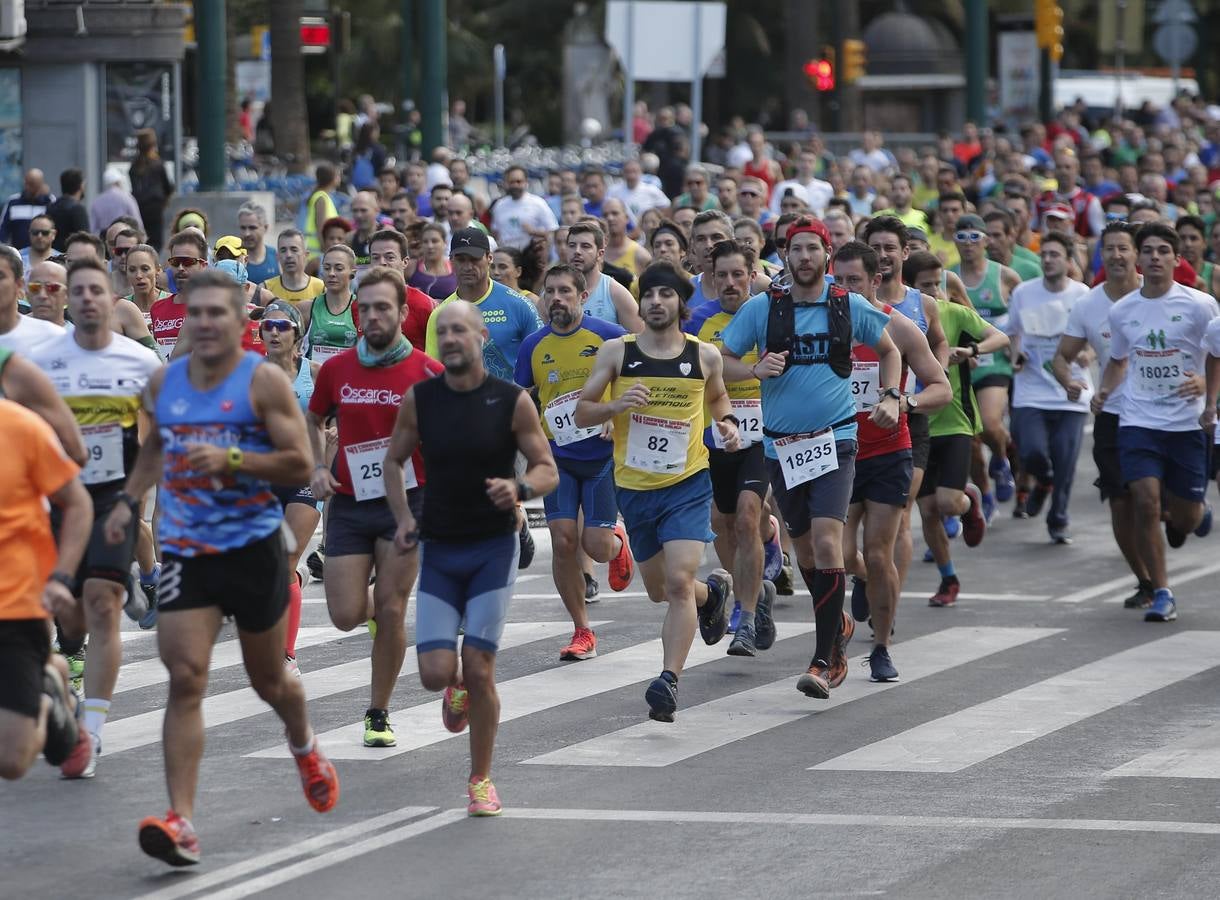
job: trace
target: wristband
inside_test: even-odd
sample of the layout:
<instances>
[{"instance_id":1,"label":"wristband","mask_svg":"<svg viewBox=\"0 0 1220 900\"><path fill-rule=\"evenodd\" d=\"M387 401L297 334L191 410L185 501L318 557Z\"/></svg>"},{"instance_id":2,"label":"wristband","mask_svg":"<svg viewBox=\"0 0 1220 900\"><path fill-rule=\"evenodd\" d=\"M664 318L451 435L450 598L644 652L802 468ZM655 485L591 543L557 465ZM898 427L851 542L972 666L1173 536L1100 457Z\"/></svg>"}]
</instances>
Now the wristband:
<instances>
[{"instance_id":1,"label":"wristband","mask_svg":"<svg viewBox=\"0 0 1220 900\"><path fill-rule=\"evenodd\" d=\"M241 448L236 446L232 446L228 448L227 458L229 471L236 473L240 468L244 459L244 454Z\"/></svg>"},{"instance_id":2,"label":"wristband","mask_svg":"<svg viewBox=\"0 0 1220 900\"><path fill-rule=\"evenodd\" d=\"M140 504L138 500L125 491L121 491L116 497L117 501L122 503L130 508L134 514L138 509Z\"/></svg>"},{"instance_id":3,"label":"wristband","mask_svg":"<svg viewBox=\"0 0 1220 900\"><path fill-rule=\"evenodd\" d=\"M518 498L521 501L527 501L531 499L535 496L535 490L523 479L518 479L516 483Z\"/></svg>"},{"instance_id":4,"label":"wristband","mask_svg":"<svg viewBox=\"0 0 1220 900\"><path fill-rule=\"evenodd\" d=\"M736 416L730 413L725 415L720 418L719 422L731 422L735 427L740 428L740 421Z\"/></svg>"}]
</instances>

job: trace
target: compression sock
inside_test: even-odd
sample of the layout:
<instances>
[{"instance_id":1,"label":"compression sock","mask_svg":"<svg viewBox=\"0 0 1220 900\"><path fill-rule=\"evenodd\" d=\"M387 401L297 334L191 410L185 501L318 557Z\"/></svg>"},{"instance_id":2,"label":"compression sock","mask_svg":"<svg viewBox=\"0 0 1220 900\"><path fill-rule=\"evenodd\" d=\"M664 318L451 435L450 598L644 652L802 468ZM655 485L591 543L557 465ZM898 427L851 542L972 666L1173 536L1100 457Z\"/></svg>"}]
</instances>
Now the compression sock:
<instances>
[{"instance_id":1,"label":"compression sock","mask_svg":"<svg viewBox=\"0 0 1220 900\"><path fill-rule=\"evenodd\" d=\"M292 571L289 575L289 601L287 615L287 625L285 643L285 656L296 659L296 642L300 626L302 605L301 587L296 577L296 573Z\"/></svg>"},{"instance_id":2,"label":"compression sock","mask_svg":"<svg viewBox=\"0 0 1220 900\"><path fill-rule=\"evenodd\" d=\"M942 578L950 578L956 576L954 564L952 560L943 565L938 564L938 569Z\"/></svg>"},{"instance_id":3,"label":"compression sock","mask_svg":"<svg viewBox=\"0 0 1220 900\"><path fill-rule=\"evenodd\" d=\"M73 639L68 637L63 630L58 621L56 621L56 638L61 653L65 656L71 656L80 652L83 648L85 639L84 635L77 639Z\"/></svg>"},{"instance_id":4,"label":"compression sock","mask_svg":"<svg viewBox=\"0 0 1220 900\"><path fill-rule=\"evenodd\" d=\"M834 645L842 625L842 617L845 595L845 569L807 569L801 566L800 571L813 600L815 623L815 647L814 658L826 663L830 662Z\"/></svg>"}]
</instances>

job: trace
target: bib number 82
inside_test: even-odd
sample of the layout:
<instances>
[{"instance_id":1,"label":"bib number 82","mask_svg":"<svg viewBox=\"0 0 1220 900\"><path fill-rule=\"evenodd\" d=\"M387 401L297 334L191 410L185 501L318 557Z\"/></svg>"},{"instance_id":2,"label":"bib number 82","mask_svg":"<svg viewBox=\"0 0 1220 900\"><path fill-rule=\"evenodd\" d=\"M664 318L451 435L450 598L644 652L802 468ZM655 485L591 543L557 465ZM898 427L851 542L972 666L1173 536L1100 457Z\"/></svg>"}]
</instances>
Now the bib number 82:
<instances>
[{"instance_id":1,"label":"bib number 82","mask_svg":"<svg viewBox=\"0 0 1220 900\"><path fill-rule=\"evenodd\" d=\"M652 451L663 452L667 452L669 438L654 435L650 435L647 440L647 448Z\"/></svg>"}]
</instances>

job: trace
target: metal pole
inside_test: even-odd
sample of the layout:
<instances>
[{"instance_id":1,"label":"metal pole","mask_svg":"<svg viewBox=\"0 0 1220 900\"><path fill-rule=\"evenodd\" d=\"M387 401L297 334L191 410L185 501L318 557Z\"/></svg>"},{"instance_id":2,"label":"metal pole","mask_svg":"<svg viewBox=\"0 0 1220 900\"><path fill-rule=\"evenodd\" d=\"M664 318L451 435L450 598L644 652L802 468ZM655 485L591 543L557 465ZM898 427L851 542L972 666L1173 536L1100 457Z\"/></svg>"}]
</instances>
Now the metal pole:
<instances>
[{"instance_id":1,"label":"metal pole","mask_svg":"<svg viewBox=\"0 0 1220 900\"><path fill-rule=\"evenodd\" d=\"M692 113L691 136L691 163L701 162L701 139L703 76L701 63L702 49L702 3L696 2L695 9L693 55L693 72L691 84L691 101Z\"/></svg>"},{"instance_id":2,"label":"metal pole","mask_svg":"<svg viewBox=\"0 0 1220 900\"><path fill-rule=\"evenodd\" d=\"M447 33L445 0L422 0L420 33L422 80L421 108L423 145L422 150L424 160L430 159L434 149L445 144L444 125L444 100L447 90Z\"/></svg>"},{"instance_id":3,"label":"metal pole","mask_svg":"<svg viewBox=\"0 0 1220 900\"><path fill-rule=\"evenodd\" d=\"M416 101L417 86L415 76L416 51L415 32L415 0L401 0L400 9L401 24L400 39L400 83L402 88L404 101Z\"/></svg>"},{"instance_id":4,"label":"metal pole","mask_svg":"<svg viewBox=\"0 0 1220 900\"><path fill-rule=\"evenodd\" d=\"M495 143L497 147L501 148L505 146L504 82L506 75L506 59L505 48L501 43L493 46L493 63L495 76L494 93Z\"/></svg>"},{"instance_id":5,"label":"metal pole","mask_svg":"<svg viewBox=\"0 0 1220 900\"><path fill-rule=\"evenodd\" d=\"M225 0L200 0L196 5L196 35L198 47L199 83L198 100L199 190L204 191L224 190L226 165L225 150L225 116L227 49L226 45Z\"/></svg>"},{"instance_id":6,"label":"metal pole","mask_svg":"<svg viewBox=\"0 0 1220 900\"><path fill-rule=\"evenodd\" d=\"M986 89L988 65L989 36L988 32L987 7L984 0L969 0L966 4L966 51L967 119L980 124L984 122L986 114Z\"/></svg>"},{"instance_id":7,"label":"metal pole","mask_svg":"<svg viewBox=\"0 0 1220 900\"><path fill-rule=\"evenodd\" d=\"M628 0L627 7L627 44L624 79L623 118L623 143L629 145L634 143L634 113L635 91L634 85L635 33L634 27L635 19L635 0Z\"/></svg>"},{"instance_id":8,"label":"metal pole","mask_svg":"<svg viewBox=\"0 0 1220 900\"><path fill-rule=\"evenodd\" d=\"M1124 109L1123 88L1125 61L1125 42L1124 38L1125 18L1127 10L1127 0L1117 0L1115 52L1116 86L1115 107L1116 117L1121 118Z\"/></svg>"},{"instance_id":9,"label":"metal pole","mask_svg":"<svg viewBox=\"0 0 1220 900\"><path fill-rule=\"evenodd\" d=\"M1039 97L1039 116L1043 122L1049 122L1053 117L1054 110L1053 69L1049 51L1042 48L1039 52L1040 84Z\"/></svg>"}]
</instances>

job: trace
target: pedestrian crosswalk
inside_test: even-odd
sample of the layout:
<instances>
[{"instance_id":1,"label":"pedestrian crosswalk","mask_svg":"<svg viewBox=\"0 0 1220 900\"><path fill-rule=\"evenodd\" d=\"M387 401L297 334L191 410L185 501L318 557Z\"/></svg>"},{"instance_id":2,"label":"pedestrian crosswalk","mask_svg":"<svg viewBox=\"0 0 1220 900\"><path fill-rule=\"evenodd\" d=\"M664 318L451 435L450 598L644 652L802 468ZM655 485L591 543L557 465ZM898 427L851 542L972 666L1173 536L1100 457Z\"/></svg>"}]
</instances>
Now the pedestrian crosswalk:
<instances>
[{"instance_id":1,"label":"pedestrian crosswalk","mask_svg":"<svg viewBox=\"0 0 1220 900\"><path fill-rule=\"evenodd\" d=\"M675 724L647 721L641 695L644 684L656 675L662 655L661 639L642 633L638 624L595 621L605 649L597 659L578 663L558 663L556 649L572 628L566 621L508 623L500 656L501 723L515 723L544 739L528 742L526 753L501 746L501 762L561 771L566 768L664 768L747 741L752 752L767 753L767 734L782 728L805 728L821 737L804 766L812 772L906 772L952 774L982 766L1010 752L1038 752L1038 741L1121 707L1142 708L1138 701L1161 690L1204 685L1213 694L1220 676L1220 631L1186 630L1165 635L1142 633L1106 655L1075 665L1062 652L1069 628L950 625L893 644L902 681L871 684L858 656L846 681L827 702L810 701L795 690L795 678L812 644L812 622L779 622L776 647L752 660L725 656L726 643L710 647L696 639L681 683L695 682L704 692L682 691L703 701L680 706ZM399 744L391 748L364 748L362 723L353 719L353 706L362 709L370 678L368 639L339 642L353 636L326 626L302 628L297 646L320 649L343 661L304 670L302 677L316 731L327 756L346 765L379 765L449 741L463 755L467 738L444 730L435 695L421 702L415 654L408 652L399 689L409 689L415 701L390 712ZM1109 747L1105 777L1220 778L1220 712L1206 721L1193 720L1167 732L1161 742L1144 734L1125 757L1120 747ZM122 666L115 717L104 729L105 758L157 744L161 738L161 708L122 715L129 696L166 688L166 670L155 656ZM205 726L210 730L272 713L248 686L213 692L204 701ZM990 674L972 691L938 691L923 717L916 701L879 736L876 696L928 697L917 684L957 685L982 669ZM289 757L284 742L261 730L266 746L245 739L235 750L246 762ZM210 664L215 673L241 664L240 644L228 639L217 644ZM350 692L360 697L352 703L322 701ZM853 730L846 725L871 717L869 729ZM1070 769L1070 761L1056 760L1057 773Z\"/></svg>"}]
</instances>

